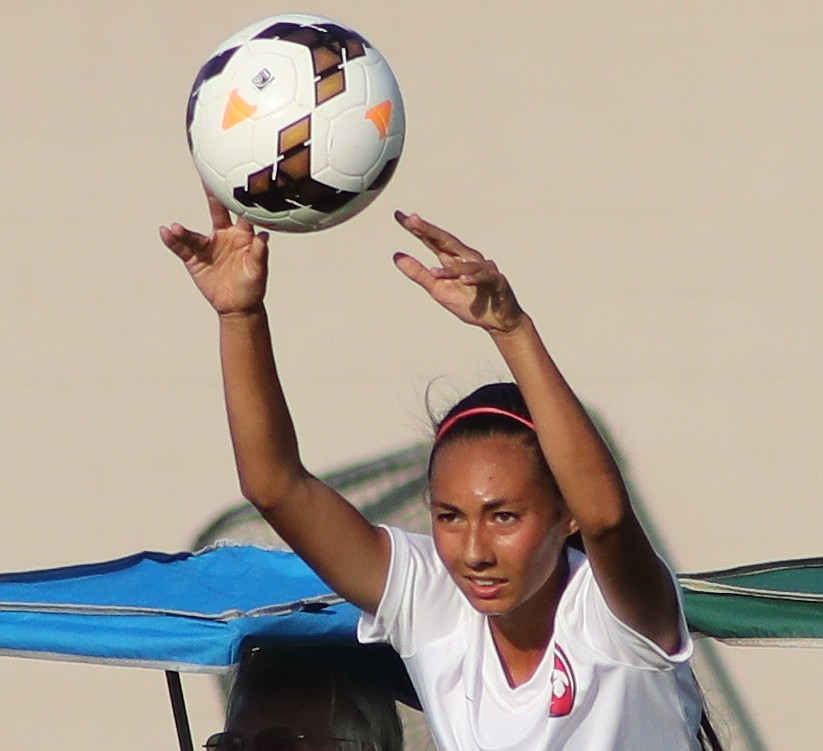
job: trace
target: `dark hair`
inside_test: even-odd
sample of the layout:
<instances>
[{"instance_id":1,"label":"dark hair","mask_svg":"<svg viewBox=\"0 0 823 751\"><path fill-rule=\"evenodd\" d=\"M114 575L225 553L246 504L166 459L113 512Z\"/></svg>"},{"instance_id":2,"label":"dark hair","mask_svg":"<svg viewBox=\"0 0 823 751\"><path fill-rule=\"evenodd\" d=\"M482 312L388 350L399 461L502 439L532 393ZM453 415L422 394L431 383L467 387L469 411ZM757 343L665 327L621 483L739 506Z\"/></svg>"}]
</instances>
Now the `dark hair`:
<instances>
[{"instance_id":1,"label":"dark hair","mask_svg":"<svg viewBox=\"0 0 823 751\"><path fill-rule=\"evenodd\" d=\"M337 735L358 740L371 751L403 751L403 731L394 698L395 693L381 667L383 662L372 659L369 649L357 646L312 644L302 645L252 647L245 649L229 695L227 716L230 716L242 697L264 698L285 686L294 685L312 689L319 688L330 690L330 729Z\"/></svg>"},{"instance_id":2,"label":"dark hair","mask_svg":"<svg viewBox=\"0 0 823 751\"><path fill-rule=\"evenodd\" d=\"M704 707L701 714L700 727L698 737L703 747L704 751L725 751L715 729Z\"/></svg>"},{"instance_id":3,"label":"dark hair","mask_svg":"<svg viewBox=\"0 0 823 751\"><path fill-rule=\"evenodd\" d=\"M435 433L439 432L443 425L459 415L474 409L487 407L501 410L531 421L531 417L518 386L510 381L484 385L464 397L451 407L437 423ZM496 434L525 434L534 432L518 421L498 414L474 414L457 421L438 442L435 448L462 437L481 438Z\"/></svg>"},{"instance_id":4,"label":"dark hair","mask_svg":"<svg viewBox=\"0 0 823 751\"><path fill-rule=\"evenodd\" d=\"M552 483L556 484L553 476L538 443L535 431L515 417L531 422L531 416L519 389L515 383L503 382L482 386L460 400L440 419L435 428L436 439L430 455L428 471L430 478L434 458L440 448L462 439L476 440L496 435L520 437L534 453L534 458L538 467ZM496 413L475 413L460 417L463 414L479 408L497 409L516 417Z\"/></svg>"},{"instance_id":5,"label":"dark hair","mask_svg":"<svg viewBox=\"0 0 823 751\"><path fill-rule=\"evenodd\" d=\"M477 440L499 435L520 438L531 454L537 468L559 497L560 492L551 469L539 444L536 431L520 420L530 423L532 419L519 387L514 382L499 382L481 386L457 402L435 425L436 439L429 457L428 474L430 479L435 456L439 449L459 440ZM579 550L583 550L581 534L577 532L568 538L567 544ZM484 412L461 415L479 408L488 408L508 413ZM447 423L451 424L443 431Z\"/></svg>"},{"instance_id":6,"label":"dark hair","mask_svg":"<svg viewBox=\"0 0 823 751\"><path fill-rule=\"evenodd\" d=\"M696 682L700 691L702 703L700 721L698 732L698 739L701 745L702 751L724 751L724 747L714 726L707 707L707 703L702 688L697 680L697 676L693 674Z\"/></svg>"}]
</instances>

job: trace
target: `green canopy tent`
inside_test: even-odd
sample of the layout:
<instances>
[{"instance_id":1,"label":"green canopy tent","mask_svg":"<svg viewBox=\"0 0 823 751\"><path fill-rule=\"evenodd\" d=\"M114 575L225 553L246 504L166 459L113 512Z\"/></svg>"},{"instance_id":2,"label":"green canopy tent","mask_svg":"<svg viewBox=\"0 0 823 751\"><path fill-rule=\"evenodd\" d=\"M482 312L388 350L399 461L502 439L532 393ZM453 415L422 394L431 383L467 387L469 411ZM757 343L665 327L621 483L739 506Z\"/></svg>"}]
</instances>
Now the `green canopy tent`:
<instances>
[{"instance_id":1,"label":"green canopy tent","mask_svg":"<svg viewBox=\"0 0 823 751\"><path fill-rule=\"evenodd\" d=\"M678 575L690 630L697 635L705 635L729 644L763 646L823 647L823 557L762 563L712 572Z\"/></svg>"}]
</instances>

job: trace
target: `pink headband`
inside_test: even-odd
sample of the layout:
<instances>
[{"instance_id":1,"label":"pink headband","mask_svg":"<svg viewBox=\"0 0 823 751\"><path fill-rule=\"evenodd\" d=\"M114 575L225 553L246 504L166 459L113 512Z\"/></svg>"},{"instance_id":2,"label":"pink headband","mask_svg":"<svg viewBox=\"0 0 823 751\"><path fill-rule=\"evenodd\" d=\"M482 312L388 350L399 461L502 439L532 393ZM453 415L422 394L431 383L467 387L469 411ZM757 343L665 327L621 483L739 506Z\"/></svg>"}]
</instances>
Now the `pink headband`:
<instances>
[{"instance_id":1,"label":"pink headband","mask_svg":"<svg viewBox=\"0 0 823 751\"><path fill-rule=\"evenodd\" d=\"M489 406L480 406L471 408L454 415L443 423L438 430L434 440L434 445L437 445L452 426L458 421L469 416L481 414L492 414L507 417L521 423L532 430L536 430L534 423L521 415L500 408Z\"/></svg>"}]
</instances>

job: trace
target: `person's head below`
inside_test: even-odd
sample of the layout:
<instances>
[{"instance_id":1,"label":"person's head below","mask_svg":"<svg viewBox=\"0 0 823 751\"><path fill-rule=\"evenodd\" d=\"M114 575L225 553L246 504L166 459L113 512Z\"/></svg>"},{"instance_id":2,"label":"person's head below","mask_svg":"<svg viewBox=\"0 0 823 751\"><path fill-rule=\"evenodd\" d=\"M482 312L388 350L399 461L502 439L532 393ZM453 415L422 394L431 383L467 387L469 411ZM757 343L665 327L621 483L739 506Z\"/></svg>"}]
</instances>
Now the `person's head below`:
<instances>
[{"instance_id":1,"label":"person's head below","mask_svg":"<svg viewBox=\"0 0 823 751\"><path fill-rule=\"evenodd\" d=\"M246 652L230 691L224 731L210 737L204 747L210 751L402 751L403 733L390 684L356 647L321 645L254 648Z\"/></svg>"},{"instance_id":2,"label":"person's head below","mask_svg":"<svg viewBox=\"0 0 823 751\"><path fill-rule=\"evenodd\" d=\"M458 402L438 423L429 464L429 496L434 540L439 554L458 586L477 610L490 615L508 615L539 592L560 592L565 575L565 547L572 541L578 546L576 527L541 449L532 420L518 387L512 383L495 383L481 387Z\"/></svg>"}]
</instances>

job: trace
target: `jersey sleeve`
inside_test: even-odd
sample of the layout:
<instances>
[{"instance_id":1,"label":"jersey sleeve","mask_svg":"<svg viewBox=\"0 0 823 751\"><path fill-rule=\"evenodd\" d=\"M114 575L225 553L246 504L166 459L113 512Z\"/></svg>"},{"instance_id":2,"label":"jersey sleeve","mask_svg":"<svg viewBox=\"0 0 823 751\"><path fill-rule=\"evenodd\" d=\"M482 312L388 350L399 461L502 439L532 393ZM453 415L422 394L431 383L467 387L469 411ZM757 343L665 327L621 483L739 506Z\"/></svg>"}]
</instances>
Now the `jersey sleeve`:
<instances>
[{"instance_id":1,"label":"jersey sleeve","mask_svg":"<svg viewBox=\"0 0 823 751\"><path fill-rule=\"evenodd\" d=\"M455 598L460 596L439 559L430 536L406 532L393 527L384 527L389 534L391 542L391 558L385 587L375 615L364 613L359 620L357 634L360 643L389 642L402 657L408 657L418 651L420 645L429 643L440 637L446 623L454 623L453 617L459 617L459 606Z\"/></svg>"},{"instance_id":2,"label":"jersey sleeve","mask_svg":"<svg viewBox=\"0 0 823 751\"><path fill-rule=\"evenodd\" d=\"M674 654L669 654L650 639L639 633L619 619L610 609L597 584L590 567L586 566L576 584L578 588L577 596L583 601L583 607L572 607L569 611L569 628L578 634L584 634L589 646L611 661L630 667L665 670L688 661L693 654L693 642L688 630L676 578L667 567L677 592L680 646Z\"/></svg>"}]
</instances>

